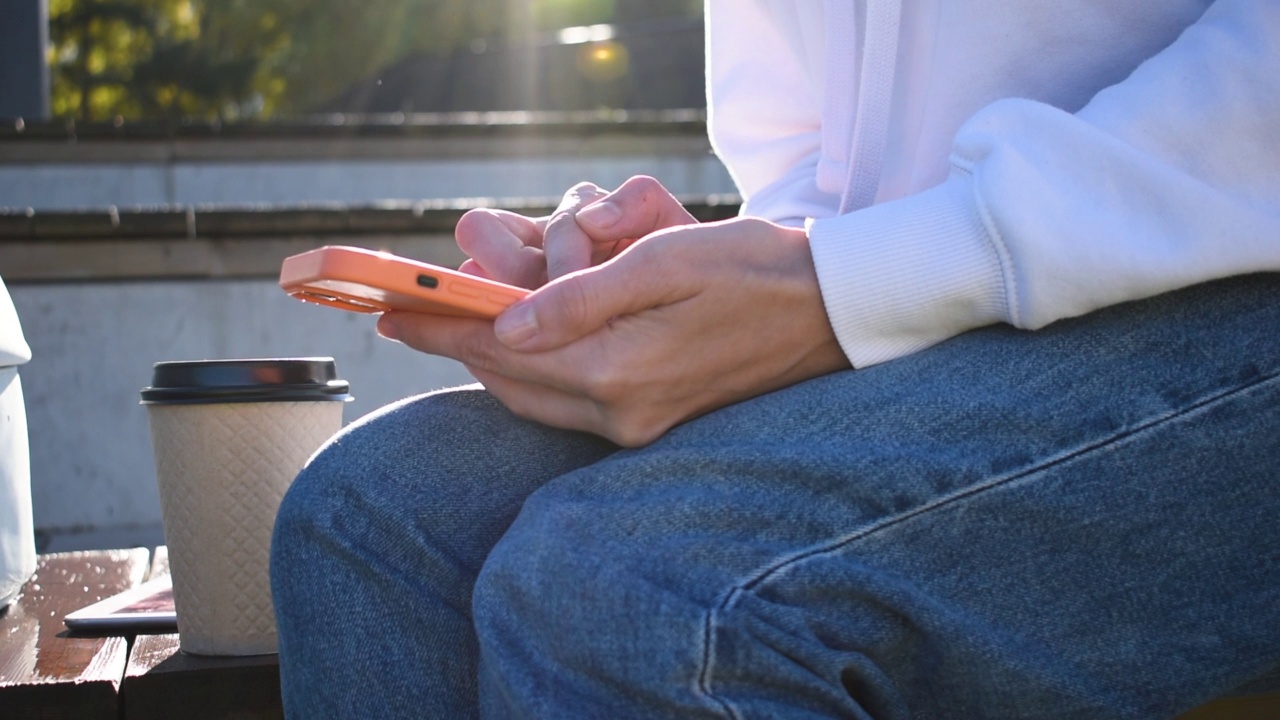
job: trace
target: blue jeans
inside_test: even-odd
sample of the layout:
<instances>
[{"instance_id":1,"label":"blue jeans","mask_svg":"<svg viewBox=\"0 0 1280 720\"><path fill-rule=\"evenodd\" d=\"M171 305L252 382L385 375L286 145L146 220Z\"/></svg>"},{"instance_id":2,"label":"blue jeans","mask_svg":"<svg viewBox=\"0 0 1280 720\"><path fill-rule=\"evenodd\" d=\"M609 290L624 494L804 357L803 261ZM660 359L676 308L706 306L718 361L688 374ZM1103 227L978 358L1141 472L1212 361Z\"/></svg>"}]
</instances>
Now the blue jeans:
<instances>
[{"instance_id":1,"label":"blue jeans","mask_svg":"<svg viewBox=\"0 0 1280 720\"><path fill-rule=\"evenodd\" d=\"M675 428L645 449L621 450L593 436L556 430L516 419L481 390L449 391L406 400L349 426L308 465L285 498L276 526L271 562L285 707L292 717L785 718L1166 718L1280 668L1280 275L1235 278L1109 309L1030 333L999 326L968 333L925 352L869 369L834 374L729 407Z\"/></svg>"}]
</instances>

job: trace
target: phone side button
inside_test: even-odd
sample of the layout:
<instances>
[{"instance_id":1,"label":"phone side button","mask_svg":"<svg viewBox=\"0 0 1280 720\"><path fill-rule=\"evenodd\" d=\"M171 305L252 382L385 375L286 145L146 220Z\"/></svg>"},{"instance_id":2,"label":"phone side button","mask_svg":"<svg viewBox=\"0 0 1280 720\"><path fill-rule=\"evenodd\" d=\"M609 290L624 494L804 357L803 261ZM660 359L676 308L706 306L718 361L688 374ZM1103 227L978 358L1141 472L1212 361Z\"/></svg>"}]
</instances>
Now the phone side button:
<instances>
[{"instance_id":1,"label":"phone side button","mask_svg":"<svg viewBox=\"0 0 1280 720\"><path fill-rule=\"evenodd\" d=\"M478 290L465 283L459 282L451 282L449 285L449 290L454 293L461 296L478 299L482 297L482 293Z\"/></svg>"}]
</instances>

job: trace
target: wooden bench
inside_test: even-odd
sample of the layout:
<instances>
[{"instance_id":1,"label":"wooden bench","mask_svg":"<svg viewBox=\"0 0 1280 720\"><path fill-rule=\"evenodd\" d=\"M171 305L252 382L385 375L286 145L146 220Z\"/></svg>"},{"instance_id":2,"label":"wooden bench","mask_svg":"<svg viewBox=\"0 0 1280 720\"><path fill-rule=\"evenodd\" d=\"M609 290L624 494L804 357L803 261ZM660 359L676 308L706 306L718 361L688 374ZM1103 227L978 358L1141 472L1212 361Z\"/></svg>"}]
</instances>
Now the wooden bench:
<instances>
[{"instance_id":1,"label":"wooden bench","mask_svg":"<svg viewBox=\"0 0 1280 720\"><path fill-rule=\"evenodd\" d=\"M66 614L168 571L166 552L134 549L42 555L37 570L14 605L0 615L0 720L155 720L181 718L189 720L253 720L283 718L280 697L278 664L275 655L240 658L206 658L179 653L177 634L99 636L71 633L62 622Z\"/></svg>"},{"instance_id":2,"label":"wooden bench","mask_svg":"<svg viewBox=\"0 0 1280 720\"><path fill-rule=\"evenodd\" d=\"M157 720L175 718L190 720L253 720L282 717L277 657L215 658L198 657L179 653L177 634L122 636L92 636L68 632L62 618L68 613L168 571L167 555L161 547L154 552L138 549L45 555L16 603L0 615L0 720ZM1182 715L1177 720L1280 720L1280 692L1220 699Z\"/></svg>"}]
</instances>

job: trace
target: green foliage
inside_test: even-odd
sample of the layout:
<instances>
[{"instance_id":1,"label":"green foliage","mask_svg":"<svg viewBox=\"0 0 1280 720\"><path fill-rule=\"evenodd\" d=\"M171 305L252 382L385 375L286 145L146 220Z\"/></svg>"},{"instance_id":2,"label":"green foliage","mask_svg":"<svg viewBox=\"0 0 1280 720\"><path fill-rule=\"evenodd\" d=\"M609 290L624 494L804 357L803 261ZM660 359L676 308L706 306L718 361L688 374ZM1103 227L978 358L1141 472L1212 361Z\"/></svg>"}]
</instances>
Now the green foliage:
<instances>
[{"instance_id":1,"label":"green foliage","mask_svg":"<svg viewBox=\"0 0 1280 720\"><path fill-rule=\"evenodd\" d=\"M241 19L230 14L210 18L210 5L226 6L232 3L205 3L198 0L50 0L51 61L53 65L52 107L55 115L100 120L122 117L236 116L259 94L260 47L279 47L286 38L282 32L258 31L238 42L226 42L229 23Z\"/></svg>"},{"instance_id":2,"label":"green foliage","mask_svg":"<svg viewBox=\"0 0 1280 720\"><path fill-rule=\"evenodd\" d=\"M92 120L150 117L256 118L303 113L342 92L353 83L413 52L446 52L480 38L504 38L509 42L525 42L537 33L564 27L664 15L697 15L702 0L50 0L53 84L52 103L54 115Z\"/></svg>"}]
</instances>

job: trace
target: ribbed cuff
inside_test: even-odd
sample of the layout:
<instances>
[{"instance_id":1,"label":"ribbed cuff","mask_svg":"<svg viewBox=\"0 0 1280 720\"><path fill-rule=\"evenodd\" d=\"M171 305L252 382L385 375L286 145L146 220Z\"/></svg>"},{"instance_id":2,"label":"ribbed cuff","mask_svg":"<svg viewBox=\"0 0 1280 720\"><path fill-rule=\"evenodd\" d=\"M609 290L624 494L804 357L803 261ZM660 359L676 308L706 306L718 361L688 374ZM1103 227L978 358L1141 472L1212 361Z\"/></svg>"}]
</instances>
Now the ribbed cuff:
<instances>
[{"instance_id":1,"label":"ribbed cuff","mask_svg":"<svg viewBox=\"0 0 1280 720\"><path fill-rule=\"evenodd\" d=\"M828 317L844 352L854 367L865 367L916 352L969 329L1011 319L1010 300L999 255L979 215L971 177L957 172L941 185L912 196L837 217L813 221L809 226L809 241Z\"/></svg>"}]
</instances>

